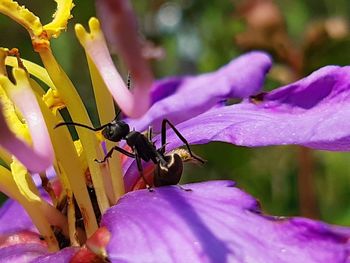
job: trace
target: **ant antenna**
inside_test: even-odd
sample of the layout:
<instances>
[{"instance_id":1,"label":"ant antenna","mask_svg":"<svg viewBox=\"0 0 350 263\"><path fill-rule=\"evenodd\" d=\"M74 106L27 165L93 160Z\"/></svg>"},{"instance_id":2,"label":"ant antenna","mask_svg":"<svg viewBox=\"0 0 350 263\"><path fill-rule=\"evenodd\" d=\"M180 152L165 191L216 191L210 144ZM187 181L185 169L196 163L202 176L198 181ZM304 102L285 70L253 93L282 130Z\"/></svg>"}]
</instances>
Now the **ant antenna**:
<instances>
[{"instance_id":1,"label":"ant antenna","mask_svg":"<svg viewBox=\"0 0 350 263\"><path fill-rule=\"evenodd\" d=\"M84 124L73 122L63 122L59 123L54 127L55 129L61 126L77 126L81 127L94 131L99 131L103 129L109 125L111 125L111 123L108 123L96 128L88 126ZM116 121L121 112L119 109L116 115L115 119Z\"/></svg>"},{"instance_id":2,"label":"ant antenna","mask_svg":"<svg viewBox=\"0 0 350 263\"><path fill-rule=\"evenodd\" d=\"M78 123L72 122L62 122L60 123L59 123L54 127L55 129L61 126L77 126L81 127L94 131L99 131L103 129L107 126L111 124L110 123L103 125L97 128L90 127L86 125Z\"/></svg>"},{"instance_id":3,"label":"ant antenna","mask_svg":"<svg viewBox=\"0 0 350 263\"><path fill-rule=\"evenodd\" d=\"M117 119L121 113L121 110L119 109L116 114L115 119Z\"/></svg>"}]
</instances>

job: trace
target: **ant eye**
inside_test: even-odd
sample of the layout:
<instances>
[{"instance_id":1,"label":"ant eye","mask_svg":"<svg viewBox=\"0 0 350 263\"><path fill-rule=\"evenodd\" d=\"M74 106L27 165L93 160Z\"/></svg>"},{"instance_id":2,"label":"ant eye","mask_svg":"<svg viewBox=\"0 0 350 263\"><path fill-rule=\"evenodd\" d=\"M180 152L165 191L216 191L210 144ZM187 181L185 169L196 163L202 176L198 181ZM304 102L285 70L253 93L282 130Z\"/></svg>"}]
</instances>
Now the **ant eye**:
<instances>
[{"instance_id":1,"label":"ant eye","mask_svg":"<svg viewBox=\"0 0 350 263\"><path fill-rule=\"evenodd\" d=\"M116 132L116 131L115 127L111 126L107 126L106 129L107 134L109 138L111 138L115 136Z\"/></svg>"}]
</instances>

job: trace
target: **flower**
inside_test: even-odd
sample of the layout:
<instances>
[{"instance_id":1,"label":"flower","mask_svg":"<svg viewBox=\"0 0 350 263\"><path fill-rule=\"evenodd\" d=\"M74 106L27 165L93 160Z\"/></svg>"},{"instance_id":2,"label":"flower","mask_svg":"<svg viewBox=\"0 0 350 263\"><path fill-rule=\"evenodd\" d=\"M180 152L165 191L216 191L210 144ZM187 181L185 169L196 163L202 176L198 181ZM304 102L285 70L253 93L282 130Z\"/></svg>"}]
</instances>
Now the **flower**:
<instances>
[{"instance_id":1,"label":"flower","mask_svg":"<svg viewBox=\"0 0 350 263\"><path fill-rule=\"evenodd\" d=\"M15 200L8 200L0 210L0 254L3 262L101 262L107 258L113 262L132 262L141 260L149 262L227 261L232 262L345 262L349 260L349 241L350 230L303 218L280 218L263 215L257 201L249 195L235 187L231 181L216 181L185 185L187 191L176 186L159 187L152 192L146 189L131 192L140 174L134 172L131 157L121 164L117 153L108 162L101 165L93 161L104 157L103 144L109 149L115 145L91 131L77 127L79 141L73 141L65 128L53 129L62 119L58 110L66 107L75 122L91 125L87 112L71 81L57 62L50 49L50 37L58 37L67 24L73 4L70 0L57 0L57 9L52 22L43 26L38 17L12 0L0 1L0 11L24 26L30 34L35 51L39 53L45 68L22 59L16 49L1 49L0 53L1 145L8 151L0 150L0 156L8 166L0 166L0 190ZM75 25L76 34L86 53L92 79L100 121L104 123L114 118L113 97L125 114L131 117L145 116L138 120L128 119L129 123L141 130L152 124L157 128L164 117L173 119L179 129L192 144L219 140L237 144L254 146L291 143L336 150L342 145L346 149L346 126L332 136L323 135L323 127L314 122L322 116L321 111L330 105L336 110L347 104L347 68L325 68L298 82L264 95L255 95L261 89L265 75L272 64L269 56L261 52L254 52L243 55L217 71L198 76L174 77L155 82L149 92L152 77L135 43L136 58L130 59L129 47L121 45L120 49L135 79L135 91L130 93L112 63L97 18L92 18L89 23L90 34L80 25ZM180 146L180 141L170 129L166 147L168 151ZM128 1L120 1L110 7L131 14ZM245 99L242 103L226 107L224 102L231 97ZM12 66L15 85L9 80L5 65ZM50 87L45 92L31 76L37 77ZM283 129L283 124L290 125L297 119L302 125ZM36 188L33 178L40 176L42 187ZM336 117L324 125L338 125ZM130 26L130 15L122 21ZM123 178L120 165L126 172ZM280 124L269 129L270 124ZM320 92L316 87L324 87ZM267 131L259 131L261 126Z\"/></svg>"}]
</instances>

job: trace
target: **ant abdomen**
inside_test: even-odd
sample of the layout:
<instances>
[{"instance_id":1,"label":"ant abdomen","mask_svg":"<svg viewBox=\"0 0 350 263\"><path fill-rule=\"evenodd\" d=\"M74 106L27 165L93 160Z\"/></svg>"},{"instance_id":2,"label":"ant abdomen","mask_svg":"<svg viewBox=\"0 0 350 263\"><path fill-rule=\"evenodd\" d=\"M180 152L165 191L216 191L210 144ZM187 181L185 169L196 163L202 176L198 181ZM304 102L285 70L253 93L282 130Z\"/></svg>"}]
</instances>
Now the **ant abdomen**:
<instances>
[{"instance_id":1,"label":"ant abdomen","mask_svg":"<svg viewBox=\"0 0 350 263\"><path fill-rule=\"evenodd\" d=\"M178 184L181 178L183 170L183 162L181 158L178 154L174 153L170 155L165 155L164 158L166 162L166 164L159 163L155 168L154 175L154 186L157 187L159 186L174 185Z\"/></svg>"}]
</instances>

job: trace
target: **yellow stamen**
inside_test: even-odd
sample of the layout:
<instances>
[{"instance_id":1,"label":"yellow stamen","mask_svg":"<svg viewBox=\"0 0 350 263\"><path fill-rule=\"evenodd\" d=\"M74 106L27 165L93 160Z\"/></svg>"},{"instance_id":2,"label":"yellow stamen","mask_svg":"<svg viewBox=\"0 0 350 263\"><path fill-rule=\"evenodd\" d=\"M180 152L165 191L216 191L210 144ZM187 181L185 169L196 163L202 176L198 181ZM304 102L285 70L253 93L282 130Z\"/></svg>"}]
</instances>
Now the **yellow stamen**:
<instances>
[{"instance_id":1,"label":"yellow stamen","mask_svg":"<svg viewBox=\"0 0 350 263\"><path fill-rule=\"evenodd\" d=\"M14 160L11 165L11 169L14 181L15 181L17 186L18 186L19 190L24 197L30 201L40 201L40 197L33 193L28 184L27 177L27 173L28 175L27 169L20 163L16 160Z\"/></svg>"},{"instance_id":2,"label":"yellow stamen","mask_svg":"<svg viewBox=\"0 0 350 263\"><path fill-rule=\"evenodd\" d=\"M14 105L10 99L5 89L8 90L14 87L14 86L7 76L5 64L6 57L9 50L4 48L0 48L0 101L2 104L3 109L6 121L12 132L22 139L27 141L30 145L31 141L29 131L26 125L22 123L21 118L22 120L20 113L16 109Z\"/></svg>"},{"instance_id":3,"label":"yellow stamen","mask_svg":"<svg viewBox=\"0 0 350 263\"><path fill-rule=\"evenodd\" d=\"M8 50L9 49L1 48L0 49L0 75L8 76L7 75L5 64L5 60L7 56Z\"/></svg>"},{"instance_id":4,"label":"yellow stamen","mask_svg":"<svg viewBox=\"0 0 350 263\"><path fill-rule=\"evenodd\" d=\"M47 241L48 247L50 251L55 251L59 250L58 244L50 225L43 213L39 212L41 211L40 202L32 200L28 200L25 196L24 197L18 188L10 171L0 165L0 190L5 193L9 197L18 201L24 208L32 219L35 225L41 234L45 239ZM29 175L24 175L27 177Z\"/></svg>"},{"instance_id":5,"label":"yellow stamen","mask_svg":"<svg viewBox=\"0 0 350 263\"><path fill-rule=\"evenodd\" d=\"M34 152L39 156L41 165L43 167L39 169L45 169L52 164L53 158L53 150L43 118L41 114L39 114L39 107L36 101L35 102L35 97L32 91L27 73L23 69L19 68L13 68L12 74L17 84L13 84L10 80L3 76L0 76L0 83L5 89L10 98L11 98L19 109L24 115L26 119L25 120L31 133L37 137L31 137L34 142L33 147ZM30 100L26 103L23 103L23 98Z\"/></svg>"},{"instance_id":6,"label":"yellow stamen","mask_svg":"<svg viewBox=\"0 0 350 263\"><path fill-rule=\"evenodd\" d=\"M78 24L75 28L77 36L79 40L85 51L87 59L92 82L98 112L101 125L107 123L114 119L115 115L115 112L113 99L106 86L96 66L91 59L86 51L86 44L87 39L92 39L98 37L103 37L100 27L99 22L96 18L90 18L89 23L90 33L87 33L83 27ZM113 203L115 204L118 200L125 192L123 180L121 172L121 168L120 157L119 153L115 153L109 161L108 163L109 167L109 173L108 173L111 177L112 186L114 195ZM116 144L109 141L106 142L107 149L112 148Z\"/></svg>"},{"instance_id":7,"label":"yellow stamen","mask_svg":"<svg viewBox=\"0 0 350 263\"><path fill-rule=\"evenodd\" d=\"M22 122L18 117L17 112L14 105L7 95L3 87L7 86L7 87L12 85L8 79L4 76L0 76L0 100L5 118L6 122L10 129L16 136L25 141L29 144L31 144L31 137L27 125L23 123Z\"/></svg>"},{"instance_id":8,"label":"yellow stamen","mask_svg":"<svg viewBox=\"0 0 350 263\"><path fill-rule=\"evenodd\" d=\"M38 50L47 71L60 94L71 115L72 119L76 122L83 123L90 126L92 125L85 108L77 92L72 83L61 67L59 65L53 56L49 47L43 47ZM84 129L77 128L77 131L81 140L84 149L91 174L100 210L103 214L109 207L109 203L105 192L101 169L98 164L93 160L97 158L100 159L104 156L94 134Z\"/></svg>"},{"instance_id":9,"label":"yellow stamen","mask_svg":"<svg viewBox=\"0 0 350 263\"><path fill-rule=\"evenodd\" d=\"M41 35L43 31L43 28L39 18L23 6L20 6L16 1L8 0L0 0L0 12L8 16L23 26L29 33L32 38L37 37Z\"/></svg>"},{"instance_id":10,"label":"yellow stamen","mask_svg":"<svg viewBox=\"0 0 350 263\"><path fill-rule=\"evenodd\" d=\"M58 37L61 32L61 31L66 29L68 20L72 18L71 11L74 6L74 5L73 1L69 0L54 0L57 4L57 9L53 16L53 21L47 24L43 27L47 34L49 38L52 36L56 38Z\"/></svg>"},{"instance_id":11,"label":"yellow stamen","mask_svg":"<svg viewBox=\"0 0 350 263\"><path fill-rule=\"evenodd\" d=\"M7 167L9 167L11 162L12 162L12 158L10 154L4 149L1 146L0 149L0 159L5 163Z\"/></svg>"},{"instance_id":12,"label":"yellow stamen","mask_svg":"<svg viewBox=\"0 0 350 263\"><path fill-rule=\"evenodd\" d=\"M16 163L11 165L14 176L14 179L17 184L20 191L26 198L30 200L35 198L36 196L31 190L28 185L28 181L23 178L26 178L22 175L27 174L26 169L22 166L16 165ZM4 85L10 93L16 92L20 92L23 87L29 87L28 79L25 72L21 69L15 68L14 72L14 76L17 82L17 85L13 85L9 80L2 76ZM56 210L49 209L51 206L43 206L43 211L46 212L47 217L52 216L50 222L54 222L60 218L59 214L55 213ZM66 180L62 174L58 173L60 177L61 182L64 189L69 189L70 187ZM64 233L68 234L67 224L59 224ZM42 105L41 109L43 112L45 107L46 108L40 98L38 101ZM35 85L34 89L38 90L42 90L39 85ZM53 127L55 122L53 121L49 127ZM89 196L85 188L86 195L84 197ZM36 84L35 83L32 79L32 83ZM24 80L27 83L23 83ZM34 201L40 201L39 199ZM92 213L93 213L92 207L91 209ZM50 129L52 133L52 128ZM59 221L62 222L63 219ZM49 111L48 109L45 110ZM97 229L97 222L96 227Z\"/></svg>"},{"instance_id":13,"label":"yellow stamen","mask_svg":"<svg viewBox=\"0 0 350 263\"><path fill-rule=\"evenodd\" d=\"M18 135L23 139L24 138L30 140L30 137L28 129L18 118L15 108L12 102L8 97L4 89L0 86L0 102L2 105L6 121L12 132ZM8 49L0 48L0 76L6 77L7 75L5 64L5 62L7 55ZM0 146L0 158L5 162L7 166L10 166L12 159L11 155L4 149Z\"/></svg>"},{"instance_id":14,"label":"yellow stamen","mask_svg":"<svg viewBox=\"0 0 350 263\"><path fill-rule=\"evenodd\" d=\"M45 205L39 196L38 192L31 178L28 173L26 168L15 159L11 164L11 168L13 179L16 184L19 191L23 197L28 201L38 203L43 210L42 212L51 220L48 221L54 224L58 224L65 234L68 232L65 222L64 223L65 219L59 212L48 205ZM29 81L26 74L24 70L18 68L14 68L13 75L16 80L16 85L12 84L5 76L0 76L0 82L6 89L10 93L18 92L22 89L30 88ZM17 123L17 126L21 126L25 132L25 134L29 134L28 130L27 125L20 123L20 122L14 112L14 107L11 101L7 97L4 92L0 98L6 103L7 107L8 108L4 107L5 116L10 114L5 113L10 113L15 122L11 122L11 126ZM22 135L23 139L29 144L32 142L30 137ZM17 135L21 129L16 129ZM6 118L7 121L10 118Z\"/></svg>"},{"instance_id":15,"label":"yellow stamen","mask_svg":"<svg viewBox=\"0 0 350 263\"><path fill-rule=\"evenodd\" d=\"M93 88L98 112L101 125L107 123L114 119L115 115L115 112L113 100L105 85L105 84L97 70L95 65L92 61L87 54L87 58L93 85ZM109 175L111 179L111 184L114 197L113 204L116 204L118 200L125 192L123 178L121 171L121 161L120 154L116 151L108 161ZM106 141L106 146L108 150L115 146L116 142Z\"/></svg>"},{"instance_id":16,"label":"yellow stamen","mask_svg":"<svg viewBox=\"0 0 350 263\"><path fill-rule=\"evenodd\" d=\"M41 198L32 178L28 173L26 168L19 162L15 158L11 165L11 170L14 182L15 182L19 191L24 198L30 202L35 203L40 207L40 211L37 212L42 212L45 217L51 225L59 226L64 234L68 236L68 229L66 223L66 218L57 210L46 202Z\"/></svg>"},{"instance_id":17,"label":"yellow stamen","mask_svg":"<svg viewBox=\"0 0 350 263\"><path fill-rule=\"evenodd\" d=\"M78 233L76 226L76 219L75 206L73 200L73 194L71 191L67 191L67 195L66 193L67 198L67 202L68 206L67 211L68 220L69 228L69 234L71 245L72 246L78 246L80 245Z\"/></svg>"},{"instance_id":18,"label":"yellow stamen","mask_svg":"<svg viewBox=\"0 0 350 263\"><path fill-rule=\"evenodd\" d=\"M23 60L15 57L7 56L11 53L6 49L0 49L0 85L4 86L5 90L0 86L0 97L9 126L18 136L30 144L31 139L27 125L21 121L20 115L7 95L15 86L7 77L5 64L15 68L15 72L25 74L28 82L28 76L18 68L23 68L28 73L38 78L50 87L47 93L33 79L29 79L30 84L34 91L45 120L55 153L54 167L68 199L68 216L69 236L72 244L77 245L85 238L75 226L75 209L73 201L73 194L82 213L87 238L91 236L98 227L92 204L86 186L86 173L90 172L99 207L102 214L109 208L110 203L115 204L120 196L124 193L124 186L121 171L119 155L115 153L108 166L95 163L93 159L101 159L105 156L96 135L90 131L77 127L77 131L81 142L81 150L75 148L67 128L52 129L56 124L63 121L60 115L56 114L59 109L67 107L73 121L92 126L86 110L75 88L66 74L57 62L52 54L49 41L51 37L58 37L62 31L66 29L68 20L72 17L71 10L74 6L73 0L54 0L57 4L57 9L51 22L43 26L38 18L23 6L19 6L17 2L10 0L0 0L0 11L13 19L23 26L30 34L35 52L39 53L45 68L39 66L29 61ZM13 177L10 175L17 200L21 201L36 225L47 241L51 250L57 250L57 242L50 228L50 223L56 220L54 224L61 225L68 220L63 215L41 199L25 167L20 164L17 160L11 161L10 157L3 154L0 148L0 157L11 165ZM104 123L111 121L114 117L114 107L113 100L104 83L101 76L92 60L87 56L96 98L100 121ZM90 19L89 24L92 37L97 36L103 37L97 19ZM0 175L9 173L4 167L0 168ZM115 145L108 141L106 146L110 148ZM63 228L64 234L68 235L68 228ZM39 215L35 215L33 208L37 209ZM0 191L3 188L0 181Z\"/></svg>"},{"instance_id":19,"label":"yellow stamen","mask_svg":"<svg viewBox=\"0 0 350 263\"><path fill-rule=\"evenodd\" d=\"M8 55L10 56L14 56L16 58L17 62L17 67L22 69L27 72L27 71L20 57L20 54L18 49L16 48L12 48L12 49L8 51Z\"/></svg>"},{"instance_id":20,"label":"yellow stamen","mask_svg":"<svg viewBox=\"0 0 350 263\"><path fill-rule=\"evenodd\" d=\"M88 165L86 160L85 155L83 151L83 147L80 140L75 140L74 142L74 146L78 155L80 163L81 163L84 171L88 171Z\"/></svg>"},{"instance_id":21,"label":"yellow stamen","mask_svg":"<svg viewBox=\"0 0 350 263\"><path fill-rule=\"evenodd\" d=\"M52 140L55 144L55 149L58 156L57 159L64 164L64 167L71 167L73 162L73 168L69 169L60 169L63 171L57 173L59 176L63 185L64 185L64 173L67 171L71 179L78 205L83 212L83 216L87 235L90 236L97 228L97 224L90 199L87 191L85 185L84 170L80 167L76 156L73 145L68 132L66 130L65 135ZM4 92L0 99L6 100L4 104L10 110L5 110L5 114L7 113L11 118L10 124L13 128L12 129L17 132L21 132L20 135L24 134L28 135L24 139L28 142L30 142L30 137L27 126L21 123L15 113L14 107L11 101L7 97ZM51 137L53 137L53 126L63 119L57 120L52 117L50 123L48 123L48 117L51 113L40 99L38 99L39 104L43 113L46 113L45 121L47 122L49 129L49 133L51 133ZM38 91L39 95L42 90L40 86L35 81L31 80L31 83L34 89ZM8 89L13 89L13 84L3 75L3 80L6 84ZM37 67L36 66L37 72L45 73L47 74L44 69ZM23 186L22 192L28 195L31 193ZM61 129L61 131L54 134L60 134L64 133L64 129ZM33 67L34 63L31 63L31 69L36 68ZM70 143L72 147L68 147ZM1 81L1 75L0 77L0 83Z\"/></svg>"},{"instance_id":22,"label":"yellow stamen","mask_svg":"<svg viewBox=\"0 0 350 263\"><path fill-rule=\"evenodd\" d=\"M42 67L34 63L24 59L21 59L24 65L28 71L28 73L36 77L42 81L48 86L51 88L54 88L54 85L51 80L45 68ZM17 67L17 60L16 58L11 56L7 56L5 62L7 66L16 67Z\"/></svg>"},{"instance_id":23,"label":"yellow stamen","mask_svg":"<svg viewBox=\"0 0 350 263\"><path fill-rule=\"evenodd\" d=\"M55 116L57 113L57 111L66 107L57 90L58 89L52 89L50 88L43 97L43 100L47 106L53 113Z\"/></svg>"},{"instance_id":24,"label":"yellow stamen","mask_svg":"<svg viewBox=\"0 0 350 263\"><path fill-rule=\"evenodd\" d=\"M68 178L69 184L73 192L79 207L82 212L86 232L87 236L91 236L98 227L88 192L86 188L85 175L85 170L83 167L82 163L79 159L70 135L67 129L54 129L55 125L60 122L62 122L62 118L58 115L54 116L53 114L40 99L38 102L48 128L49 134L54 148L57 166L56 169L58 175L62 183L66 185L65 178Z\"/></svg>"}]
</instances>

